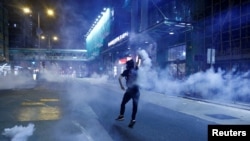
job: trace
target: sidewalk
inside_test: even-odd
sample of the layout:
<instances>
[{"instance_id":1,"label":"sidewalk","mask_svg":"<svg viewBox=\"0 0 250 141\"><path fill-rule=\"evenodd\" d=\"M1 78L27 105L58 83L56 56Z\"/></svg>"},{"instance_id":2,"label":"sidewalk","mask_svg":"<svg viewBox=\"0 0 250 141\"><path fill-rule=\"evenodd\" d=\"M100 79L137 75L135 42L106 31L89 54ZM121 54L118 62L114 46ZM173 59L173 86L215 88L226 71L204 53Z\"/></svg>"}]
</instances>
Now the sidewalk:
<instances>
[{"instance_id":1,"label":"sidewalk","mask_svg":"<svg viewBox=\"0 0 250 141\"><path fill-rule=\"evenodd\" d=\"M248 110L250 111L250 103L246 103L235 101L230 103L228 102L215 101L199 98L194 97L186 95L184 96L179 96L177 97L184 98L197 101L202 101L204 102L216 104L224 106L232 107L241 109ZM117 81L115 80L110 80L108 81L110 84L117 85ZM167 95L160 93L149 91L146 92L151 92L156 94L168 96L169 95ZM144 91L146 91L145 89ZM171 95L170 97L172 97Z\"/></svg>"},{"instance_id":2,"label":"sidewalk","mask_svg":"<svg viewBox=\"0 0 250 141\"><path fill-rule=\"evenodd\" d=\"M250 104L236 102L234 103L218 102L210 100L203 99L191 97L192 96L175 96L163 94L145 90L141 90L141 101L150 102L151 103L170 109L181 112L182 113L190 115L219 124L250 124ZM118 87L114 85L117 85L114 81L109 81L108 85L109 84L113 85L114 87ZM143 104L142 102L140 103Z\"/></svg>"},{"instance_id":3,"label":"sidewalk","mask_svg":"<svg viewBox=\"0 0 250 141\"><path fill-rule=\"evenodd\" d=\"M241 109L248 110L250 111L250 102L249 104L241 102L239 102L235 101L230 103L228 102L220 102L209 100L196 98L189 96L183 96L183 98L191 99L194 100L201 101L205 102L212 103L225 106L237 108Z\"/></svg>"},{"instance_id":4,"label":"sidewalk","mask_svg":"<svg viewBox=\"0 0 250 141\"><path fill-rule=\"evenodd\" d=\"M142 90L141 93L141 99L154 104L177 111L190 115L219 124L250 124L250 106L236 103L235 104L223 103L193 98L191 97L186 97L170 96L158 93L147 91Z\"/></svg>"}]
</instances>

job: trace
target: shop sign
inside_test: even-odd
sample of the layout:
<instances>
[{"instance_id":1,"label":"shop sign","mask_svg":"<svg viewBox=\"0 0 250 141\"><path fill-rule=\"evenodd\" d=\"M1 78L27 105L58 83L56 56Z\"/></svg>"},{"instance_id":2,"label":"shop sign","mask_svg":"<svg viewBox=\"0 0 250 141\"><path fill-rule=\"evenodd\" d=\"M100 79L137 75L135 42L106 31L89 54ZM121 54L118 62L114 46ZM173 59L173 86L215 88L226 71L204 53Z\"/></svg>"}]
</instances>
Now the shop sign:
<instances>
[{"instance_id":1,"label":"shop sign","mask_svg":"<svg viewBox=\"0 0 250 141\"><path fill-rule=\"evenodd\" d=\"M111 46L114 45L127 37L128 37L128 32L126 32L122 34L117 37L109 42L108 45L109 48Z\"/></svg>"}]
</instances>

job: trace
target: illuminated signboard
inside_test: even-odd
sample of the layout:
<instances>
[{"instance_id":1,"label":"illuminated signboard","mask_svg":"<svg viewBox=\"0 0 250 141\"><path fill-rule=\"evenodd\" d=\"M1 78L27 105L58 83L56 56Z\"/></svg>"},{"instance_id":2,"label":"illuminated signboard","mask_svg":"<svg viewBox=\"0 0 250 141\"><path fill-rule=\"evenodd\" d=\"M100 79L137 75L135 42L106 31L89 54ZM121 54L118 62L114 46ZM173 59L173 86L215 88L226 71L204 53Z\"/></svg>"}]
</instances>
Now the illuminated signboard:
<instances>
[{"instance_id":1,"label":"illuminated signboard","mask_svg":"<svg viewBox=\"0 0 250 141\"><path fill-rule=\"evenodd\" d=\"M122 40L129 36L128 32L126 32L122 34L117 37L108 43L108 47L109 47L116 44L117 43Z\"/></svg>"},{"instance_id":2,"label":"illuminated signboard","mask_svg":"<svg viewBox=\"0 0 250 141\"><path fill-rule=\"evenodd\" d=\"M109 33L110 31L110 29L112 13L113 12L112 9L108 8L105 8L101 15L96 19L95 23L91 28L87 35L86 40L86 48L88 53L88 57L94 56L98 56L100 51L100 49L103 45L104 40Z\"/></svg>"},{"instance_id":3,"label":"illuminated signboard","mask_svg":"<svg viewBox=\"0 0 250 141\"><path fill-rule=\"evenodd\" d=\"M132 59L133 58L129 56L129 57L124 58L120 59L119 60L118 64L126 64L127 61Z\"/></svg>"}]
</instances>

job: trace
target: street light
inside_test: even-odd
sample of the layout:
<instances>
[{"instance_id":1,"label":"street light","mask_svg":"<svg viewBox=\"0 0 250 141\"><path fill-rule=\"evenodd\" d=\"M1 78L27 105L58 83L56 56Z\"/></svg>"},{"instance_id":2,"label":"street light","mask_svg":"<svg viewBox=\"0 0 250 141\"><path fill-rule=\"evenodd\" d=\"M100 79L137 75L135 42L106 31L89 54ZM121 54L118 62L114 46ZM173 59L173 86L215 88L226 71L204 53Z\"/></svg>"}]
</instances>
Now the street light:
<instances>
[{"instance_id":1,"label":"street light","mask_svg":"<svg viewBox=\"0 0 250 141\"><path fill-rule=\"evenodd\" d=\"M30 29L29 31L28 22L32 21L25 16L28 15L32 12L31 11L28 7L25 7L21 10L23 10L24 18L24 20L22 22L23 26L22 24L23 28L22 30L23 32L23 45L24 47L28 45L29 46L30 41L28 41L26 37L27 37L27 35L30 40L30 36L32 31Z\"/></svg>"},{"instance_id":2,"label":"street light","mask_svg":"<svg viewBox=\"0 0 250 141\"><path fill-rule=\"evenodd\" d=\"M58 41L60 39L56 36L49 36L47 37L48 39L48 48L51 49L51 40L54 41ZM47 39L46 38L46 36L42 35L41 38L43 40Z\"/></svg>"},{"instance_id":3,"label":"street light","mask_svg":"<svg viewBox=\"0 0 250 141\"><path fill-rule=\"evenodd\" d=\"M50 16L54 16L54 11L51 9L47 9L47 14Z\"/></svg>"},{"instance_id":4,"label":"street light","mask_svg":"<svg viewBox=\"0 0 250 141\"><path fill-rule=\"evenodd\" d=\"M38 48L40 48L40 44L41 34L43 33L41 28L40 25L40 12L38 12L37 19L37 23L38 23L36 32L38 37ZM50 9L47 9L47 15L50 16L54 16L54 10ZM30 13L33 12L29 9L31 8L26 7L23 8L24 13Z\"/></svg>"},{"instance_id":5,"label":"street light","mask_svg":"<svg viewBox=\"0 0 250 141\"><path fill-rule=\"evenodd\" d=\"M40 44L41 40L40 42L42 31L40 27L40 14L38 11L38 26L37 30L38 40L38 48L40 48L40 46L41 42ZM50 16L54 16L54 11L51 9L47 9L47 15Z\"/></svg>"},{"instance_id":6,"label":"street light","mask_svg":"<svg viewBox=\"0 0 250 141\"><path fill-rule=\"evenodd\" d=\"M53 41L57 41L58 39L58 37L56 36L52 36L54 37L49 38L49 49L51 49L51 38Z\"/></svg>"},{"instance_id":7,"label":"street light","mask_svg":"<svg viewBox=\"0 0 250 141\"><path fill-rule=\"evenodd\" d=\"M24 7L23 10L24 13L27 14L31 13L31 11L28 7Z\"/></svg>"}]
</instances>

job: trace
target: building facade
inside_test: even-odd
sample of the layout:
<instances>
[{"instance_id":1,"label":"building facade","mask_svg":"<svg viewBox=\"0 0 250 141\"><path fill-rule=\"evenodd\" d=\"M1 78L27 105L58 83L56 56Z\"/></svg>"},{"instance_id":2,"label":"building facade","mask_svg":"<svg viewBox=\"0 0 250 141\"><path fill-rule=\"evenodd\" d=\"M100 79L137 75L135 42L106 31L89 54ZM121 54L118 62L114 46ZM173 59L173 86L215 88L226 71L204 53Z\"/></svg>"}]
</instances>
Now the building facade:
<instances>
[{"instance_id":1,"label":"building facade","mask_svg":"<svg viewBox=\"0 0 250 141\"><path fill-rule=\"evenodd\" d=\"M7 10L4 6L4 4L0 2L0 62L4 61L4 62L9 60L9 54L8 50L9 46L9 40L8 23L8 15Z\"/></svg>"},{"instance_id":2,"label":"building facade","mask_svg":"<svg viewBox=\"0 0 250 141\"><path fill-rule=\"evenodd\" d=\"M141 48L146 50L154 63L153 64L157 67L164 68L168 67L172 70L174 75L181 78L196 72L205 70L213 67L216 69L230 70L234 68L240 71L248 71L250 63L249 44L249 28L250 0L193 0L195 1L181 0L155 1L151 0L135 0L133 1L127 1L127 8L121 6L119 10L113 12L122 13L127 16L126 19L128 20L129 29L123 28L120 28L120 31L115 29L111 30L111 35L106 40L109 42L123 34L125 29L129 32L129 37L118 42L111 47L103 48L103 60L109 60L106 58L112 58L113 65L117 59L118 60L131 53L131 49L134 50ZM115 16L113 26L116 27L120 24L117 20L121 20ZM126 12L121 12L121 8L124 11L131 9ZM123 54L117 54L122 52Z\"/></svg>"},{"instance_id":3,"label":"building facade","mask_svg":"<svg viewBox=\"0 0 250 141\"><path fill-rule=\"evenodd\" d=\"M126 62L126 59L136 58L138 50L142 49L146 51L151 59L152 63L155 67L159 67L163 68L167 66L167 65L171 65L173 69L178 70L178 75L184 75L186 72L186 62L188 57L186 57L187 42L191 45L191 40L190 36L193 26L188 1L184 1L179 8L176 8L179 3L175 1L163 1L156 3L151 0L146 0L142 1L138 0L132 1L124 1L123 4L114 6L114 21L112 21L112 27L109 35L106 39L107 44L104 44L102 51L102 59L105 63L102 65L107 67L108 71L118 72L122 71L124 62ZM167 51L169 47L170 51ZM169 52L171 52L169 56Z\"/></svg>"},{"instance_id":4,"label":"building facade","mask_svg":"<svg viewBox=\"0 0 250 141\"><path fill-rule=\"evenodd\" d=\"M201 27L199 31L203 34L200 39L202 40L201 46L203 46L203 50L202 48L201 53L204 57L207 49L211 48L215 50L215 59L214 66L217 68L221 68L225 70L229 70L235 68L240 71L248 71L250 68L250 55L249 50L250 40L250 28L249 24L250 20L249 21L250 13L250 0L222 0L218 1L214 0L210 1L206 0L203 4L204 10L197 13L195 21L198 21L197 27Z\"/></svg>"}]
</instances>

